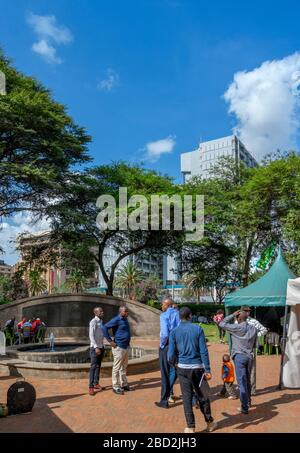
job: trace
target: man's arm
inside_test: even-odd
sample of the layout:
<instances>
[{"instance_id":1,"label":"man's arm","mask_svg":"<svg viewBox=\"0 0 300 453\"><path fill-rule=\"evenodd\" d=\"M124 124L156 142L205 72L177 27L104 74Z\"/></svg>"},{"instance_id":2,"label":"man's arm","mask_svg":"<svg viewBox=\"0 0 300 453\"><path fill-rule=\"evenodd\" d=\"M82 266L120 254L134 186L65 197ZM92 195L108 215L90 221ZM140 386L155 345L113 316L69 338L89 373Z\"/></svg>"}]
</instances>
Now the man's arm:
<instances>
[{"instance_id":1,"label":"man's arm","mask_svg":"<svg viewBox=\"0 0 300 453\"><path fill-rule=\"evenodd\" d=\"M169 338L169 344L167 358L169 363L173 366L175 366L178 361L178 354L176 346L175 335L174 331L172 331Z\"/></svg>"},{"instance_id":2,"label":"man's arm","mask_svg":"<svg viewBox=\"0 0 300 453\"><path fill-rule=\"evenodd\" d=\"M109 333L109 329L113 328L118 326L118 319L116 318L112 318L111 320L102 326L102 329L104 337L111 343L113 342L113 340L110 335Z\"/></svg>"},{"instance_id":3,"label":"man's arm","mask_svg":"<svg viewBox=\"0 0 300 453\"><path fill-rule=\"evenodd\" d=\"M259 321L254 318L251 318L247 320L248 324L254 326L259 334L262 335L266 335L266 334L268 331L268 329L262 325Z\"/></svg>"},{"instance_id":4,"label":"man's arm","mask_svg":"<svg viewBox=\"0 0 300 453\"><path fill-rule=\"evenodd\" d=\"M219 327L220 327L224 330L228 331L229 332L235 332L239 330L240 330L240 328L239 324L231 323L235 316L235 313L226 317L219 323Z\"/></svg>"},{"instance_id":5,"label":"man's arm","mask_svg":"<svg viewBox=\"0 0 300 453\"><path fill-rule=\"evenodd\" d=\"M89 336L91 344L91 348L92 346L95 350L97 348L96 339L95 341L95 336L96 324L94 320L93 319L90 323L89 328Z\"/></svg>"},{"instance_id":6,"label":"man's arm","mask_svg":"<svg viewBox=\"0 0 300 453\"><path fill-rule=\"evenodd\" d=\"M200 327L198 328L200 329L199 342L200 354L203 365L204 363L205 373L211 373L209 356L207 346L205 337L203 329Z\"/></svg>"},{"instance_id":7,"label":"man's arm","mask_svg":"<svg viewBox=\"0 0 300 453\"><path fill-rule=\"evenodd\" d=\"M168 341L169 337L169 325L168 318L164 315L163 317L161 314L160 319L160 347L163 348L165 347Z\"/></svg>"}]
</instances>

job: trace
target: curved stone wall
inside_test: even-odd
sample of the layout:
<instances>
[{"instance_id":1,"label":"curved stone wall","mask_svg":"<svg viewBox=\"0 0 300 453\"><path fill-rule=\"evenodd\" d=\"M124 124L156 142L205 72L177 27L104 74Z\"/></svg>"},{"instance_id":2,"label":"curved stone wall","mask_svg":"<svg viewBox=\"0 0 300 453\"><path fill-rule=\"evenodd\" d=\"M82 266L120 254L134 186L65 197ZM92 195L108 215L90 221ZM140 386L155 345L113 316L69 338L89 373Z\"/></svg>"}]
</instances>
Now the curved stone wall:
<instances>
[{"instance_id":1,"label":"curved stone wall","mask_svg":"<svg viewBox=\"0 0 300 453\"><path fill-rule=\"evenodd\" d=\"M47 324L48 332L51 330L57 338L88 339L88 323L93 316L93 308L100 305L104 311L104 322L106 322L118 313L118 307L124 304L129 308L129 321L133 336L147 338L159 338L159 319L160 311L138 302L123 299L118 297L93 294L59 294L44 296L38 296L19 300L10 304L0 305L0 324L2 328L6 321L15 315L17 323L24 316L29 317L39 317Z\"/></svg>"}]
</instances>

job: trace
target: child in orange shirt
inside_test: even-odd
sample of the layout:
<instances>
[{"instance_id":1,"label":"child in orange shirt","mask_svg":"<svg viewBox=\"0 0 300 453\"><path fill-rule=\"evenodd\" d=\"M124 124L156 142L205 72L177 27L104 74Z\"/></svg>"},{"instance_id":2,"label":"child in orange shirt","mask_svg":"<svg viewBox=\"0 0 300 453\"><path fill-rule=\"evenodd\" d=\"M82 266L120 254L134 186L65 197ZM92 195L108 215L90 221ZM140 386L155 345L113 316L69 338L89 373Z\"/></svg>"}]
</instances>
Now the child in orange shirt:
<instances>
[{"instance_id":1,"label":"child in orange shirt","mask_svg":"<svg viewBox=\"0 0 300 453\"><path fill-rule=\"evenodd\" d=\"M223 387L219 395L223 397L228 397L228 399L237 399L238 397L235 390L234 385L235 375L234 371L234 367L232 363L228 354L224 354L223 357L222 373Z\"/></svg>"}]
</instances>

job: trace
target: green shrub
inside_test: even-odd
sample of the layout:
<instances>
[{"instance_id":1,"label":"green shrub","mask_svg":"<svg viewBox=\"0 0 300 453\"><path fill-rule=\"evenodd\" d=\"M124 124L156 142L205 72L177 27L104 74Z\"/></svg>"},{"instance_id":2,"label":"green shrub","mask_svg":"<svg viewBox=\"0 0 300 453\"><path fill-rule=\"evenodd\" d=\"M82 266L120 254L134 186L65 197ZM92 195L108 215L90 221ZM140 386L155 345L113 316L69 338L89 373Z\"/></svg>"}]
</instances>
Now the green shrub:
<instances>
[{"instance_id":1,"label":"green shrub","mask_svg":"<svg viewBox=\"0 0 300 453\"><path fill-rule=\"evenodd\" d=\"M150 299L152 300L148 300L147 305L151 306L153 308L159 309L160 311L161 307L161 304L156 300Z\"/></svg>"}]
</instances>

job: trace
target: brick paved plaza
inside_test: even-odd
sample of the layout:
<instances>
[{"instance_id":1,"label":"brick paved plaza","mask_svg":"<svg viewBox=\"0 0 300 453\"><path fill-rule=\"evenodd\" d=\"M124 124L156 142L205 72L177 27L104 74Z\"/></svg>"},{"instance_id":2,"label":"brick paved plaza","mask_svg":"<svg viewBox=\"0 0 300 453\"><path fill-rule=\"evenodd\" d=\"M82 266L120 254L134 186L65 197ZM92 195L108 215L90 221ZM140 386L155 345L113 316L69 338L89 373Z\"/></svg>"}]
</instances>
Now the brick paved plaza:
<instances>
[{"instance_id":1,"label":"brick paved plaza","mask_svg":"<svg viewBox=\"0 0 300 453\"><path fill-rule=\"evenodd\" d=\"M69 432L92 433L137 432L161 433L182 432L185 425L182 403L178 401L175 406L167 410L157 408L153 402L159 400L160 389L160 372L154 372L131 376L129 380L134 391L119 396L112 393L110 378L102 379L102 383L107 389L91 398L87 393L87 380L45 380L34 378L30 380L37 390L37 401L31 414L15 416L0 419L0 432L55 432L60 433ZM259 356L257 360L257 395L253 399L253 407L247 416L238 414L237 409L239 402L220 399L217 395L220 389L220 362L222 354L228 350L225 345L214 344L209 346L213 375L211 383L211 397L213 414L219 425L217 432L233 432L240 433L253 432L264 433L287 432L300 432L300 390L277 390L280 357L274 356ZM2 374L0 378L0 402L5 402L7 389L16 379ZM196 410L197 432L203 431L205 427L202 415ZM176 396L181 393L177 383L175 389ZM139 344L150 344L139 340Z\"/></svg>"}]
</instances>

